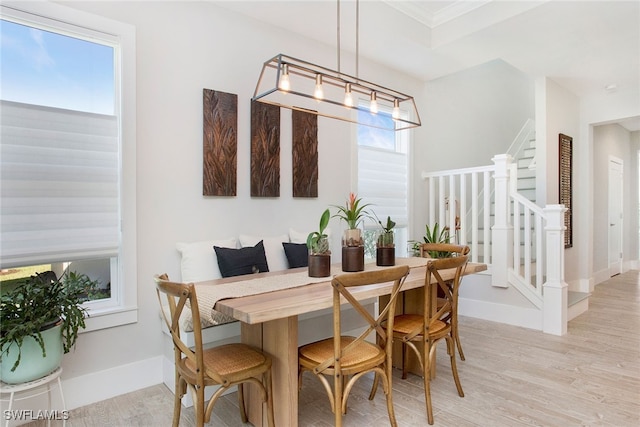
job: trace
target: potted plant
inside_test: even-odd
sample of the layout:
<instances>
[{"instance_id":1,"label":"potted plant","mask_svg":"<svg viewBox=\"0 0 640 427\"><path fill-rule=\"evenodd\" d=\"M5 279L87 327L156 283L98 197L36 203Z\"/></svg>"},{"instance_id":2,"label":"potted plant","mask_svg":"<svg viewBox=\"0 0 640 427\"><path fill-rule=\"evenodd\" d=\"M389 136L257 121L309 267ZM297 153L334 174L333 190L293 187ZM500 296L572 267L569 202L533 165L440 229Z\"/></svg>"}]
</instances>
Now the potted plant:
<instances>
[{"instance_id":1,"label":"potted plant","mask_svg":"<svg viewBox=\"0 0 640 427\"><path fill-rule=\"evenodd\" d=\"M364 209L370 204L362 204L362 200L352 192L349 197L345 206L334 206L339 210L333 217L337 217L346 222L348 228L344 233L342 241L342 270L348 272L364 270L364 243L362 237L361 231L358 227L365 218L370 216L369 212Z\"/></svg>"},{"instance_id":2,"label":"potted plant","mask_svg":"<svg viewBox=\"0 0 640 427\"><path fill-rule=\"evenodd\" d=\"M0 297L0 321L2 328L0 335L0 366L3 382L15 384L34 380L50 373L60 365L63 353L68 353L76 342L79 330L85 328L86 309L81 305L98 286L98 282L90 280L88 276L71 272L66 273L58 280L53 272L35 274L18 284L15 288L3 293Z\"/></svg>"},{"instance_id":3,"label":"potted plant","mask_svg":"<svg viewBox=\"0 0 640 427\"><path fill-rule=\"evenodd\" d=\"M444 227L440 228L439 224L436 222L431 229L427 223L426 228L426 232L423 238L425 243L450 243L450 236L448 227ZM450 252L440 251L428 251L428 255L432 258L439 258L448 257L452 254ZM423 250L420 248L420 255L424 256Z\"/></svg>"},{"instance_id":4,"label":"potted plant","mask_svg":"<svg viewBox=\"0 0 640 427\"><path fill-rule=\"evenodd\" d=\"M376 265L381 266L391 266L395 265L395 254L394 233L393 229L396 224L388 215L386 225L379 220L378 222L382 228L382 232L378 235L376 246Z\"/></svg>"},{"instance_id":5,"label":"potted plant","mask_svg":"<svg viewBox=\"0 0 640 427\"><path fill-rule=\"evenodd\" d=\"M324 232L329 222L331 215L329 209L326 209L321 216L319 226L319 230L310 233L307 238L307 246L309 250L308 270L310 277L328 277L331 272L331 252L329 246L328 236Z\"/></svg>"}]
</instances>

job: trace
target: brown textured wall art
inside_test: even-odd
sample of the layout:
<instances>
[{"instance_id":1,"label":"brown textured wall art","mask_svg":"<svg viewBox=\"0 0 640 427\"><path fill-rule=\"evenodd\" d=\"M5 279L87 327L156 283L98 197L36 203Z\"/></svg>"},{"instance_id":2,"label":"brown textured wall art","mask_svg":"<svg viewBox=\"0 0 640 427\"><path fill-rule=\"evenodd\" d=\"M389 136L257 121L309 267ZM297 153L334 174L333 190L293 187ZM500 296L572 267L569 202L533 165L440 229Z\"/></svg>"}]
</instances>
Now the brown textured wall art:
<instances>
[{"instance_id":1,"label":"brown textured wall art","mask_svg":"<svg viewBox=\"0 0 640 427\"><path fill-rule=\"evenodd\" d=\"M203 196L235 196L237 184L237 95L203 88Z\"/></svg>"},{"instance_id":2,"label":"brown textured wall art","mask_svg":"<svg viewBox=\"0 0 640 427\"><path fill-rule=\"evenodd\" d=\"M280 191L280 107L273 105L252 101L251 106L251 197L279 197Z\"/></svg>"},{"instance_id":3,"label":"brown textured wall art","mask_svg":"<svg viewBox=\"0 0 640 427\"><path fill-rule=\"evenodd\" d=\"M292 113L292 156L293 190L293 197L318 197L318 141L317 137L318 127L316 114L293 110Z\"/></svg>"}]
</instances>

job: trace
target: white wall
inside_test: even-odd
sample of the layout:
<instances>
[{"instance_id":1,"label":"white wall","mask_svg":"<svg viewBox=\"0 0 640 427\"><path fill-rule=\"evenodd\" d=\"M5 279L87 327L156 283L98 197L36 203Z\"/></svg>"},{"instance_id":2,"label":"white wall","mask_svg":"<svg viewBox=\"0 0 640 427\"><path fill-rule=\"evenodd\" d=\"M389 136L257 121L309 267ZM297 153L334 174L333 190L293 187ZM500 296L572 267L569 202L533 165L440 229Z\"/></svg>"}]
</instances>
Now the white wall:
<instances>
[{"instance_id":1,"label":"white wall","mask_svg":"<svg viewBox=\"0 0 640 427\"><path fill-rule=\"evenodd\" d=\"M599 203L594 203L593 214L593 231L594 241L593 262L594 276L608 278L608 265L609 257L608 242L609 222L608 211L609 189L609 156L613 156L623 161L623 189L622 193L623 201L623 262L637 259L637 252L631 252L637 248L638 234L637 226L632 229L632 223L637 224L638 209L637 200L637 150L631 145L631 133L618 124L594 126L593 140L594 144L594 156L593 173L594 181L599 184L594 186L594 199ZM631 188L636 188L635 198L632 194ZM637 221L632 221L633 217Z\"/></svg>"},{"instance_id":2,"label":"white wall","mask_svg":"<svg viewBox=\"0 0 640 427\"><path fill-rule=\"evenodd\" d=\"M629 246L624 250L628 255L630 269L640 269L640 219L638 213L640 210L640 164L638 156L640 155L640 131L635 131L630 133L631 157L630 162L631 166L629 178L630 182L629 189L629 210L625 212L625 217L629 227L629 236L636 236L636 239L630 238Z\"/></svg>"},{"instance_id":3,"label":"white wall","mask_svg":"<svg viewBox=\"0 0 640 427\"><path fill-rule=\"evenodd\" d=\"M573 137L573 164L574 170L579 167L576 157L576 152L583 141L579 141L579 99L572 93L547 77L543 82L544 92L544 98L535 102L541 102L543 106L539 111L542 115L540 122L544 124L542 130L537 126L536 142L537 158L537 195L538 205L559 204L559 133ZM579 277L577 264L578 260L578 247L583 243L583 236L576 232L574 224L573 239L573 247L565 250L565 281L569 283L576 281ZM573 176L573 201L574 205L573 224L577 222L577 217L583 213L575 208L576 204L575 200L579 194L576 172Z\"/></svg>"},{"instance_id":4,"label":"white wall","mask_svg":"<svg viewBox=\"0 0 640 427\"><path fill-rule=\"evenodd\" d=\"M179 241L191 241L236 236L240 233L270 235L287 233L290 226L301 231L316 228L322 211L329 205L343 203L351 189L353 125L319 117L319 198L313 199L292 198L290 110L282 110L281 149L281 194L279 198L250 198L250 100L263 62L280 52L335 68L335 46L320 44L232 13L209 2L60 2L68 6L134 25L137 39L137 169L138 273L137 282L128 285L138 287L139 321L131 325L82 334L75 351L65 355L63 377L70 388L93 376L101 377L101 398L107 398L111 388L118 395L122 386L139 387L118 377L117 371L151 361L158 366L158 379L162 374L158 360L163 352L158 305L152 278L154 274L166 272L173 278L180 278L179 257L174 245ZM202 197L202 93L203 87L238 94L238 184L236 197ZM407 93L418 93L423 85L402 73L372 64L361 58L360 75L364 78ZM88 403L86 394L68 402L70 407ZM334 243L338 245L340 224L332 219Z\"/></svg>"},{"instance_id":5,"label":"white wall","mask_svg":"<svg viewBox=\"0 0 640 427\"><path fill-rule=\"evenodd\" d=\"M414 211L412 238L421 240L425 228L427 215L425 197L426 188L420 173L457 168L492 165L491 159L494 155L506 152L527 119L533 119L535 110L534 99L534 80L502 60L495 60L442 78L427 82L423 92L423 106L420 111L423 126L416 130L413 161Z\"/></svg>"},{"instance_id":6,"label":"white wall","mask_svg":"<svg viewBox=\"0 0 640 427\"><path fill-rule=\"evenodd\" d=\"M501 60L496 60L441 78L425 83L423 98L424 107L420 110L423 126L416 130L413 161L414 209L412 238L422 240L426 223L426 188L420 173L457 168L492 165L491 157L506 152L527 119L535 119L535 90L534 79ZM460 314L532 328L540 329L542 324L539 310L513 287L503 288L492 287L489 275L474 275L465 278L460 293Z\"/></svg>"},{"instance_id":7,"label":"white wall","mask_svg":"<svg viewBox=\"0 0 640 427\"><path fill-rule=\"evenodd\" d=\"M629 91L623 87L612 93L603 92L580 100L580 135L579 139L582 143L577 146L576 158L577 162L575 179L577 196L575 196L576 208L580 213L574 225L577 233L582 237L582 243L577 248L579 252L578 263L581 289L586 291L593 290L594 285L608 277L599 275L594 266L593 254L596 246L603 243L594 240L593 212L595 206L603 204L593 195L598 182L594 179L593 166L595 159L594 148L595 144L594 135L594 125L607 124L622 119L640 116L640 94L636 91ZM634 233L637 237L638 229L637 223L626 222L624 234ZM636 213L638 208L638 203L636 198L635 205ZM637 197L637 193L632 196Z\"/></svg>"}]
</instances>

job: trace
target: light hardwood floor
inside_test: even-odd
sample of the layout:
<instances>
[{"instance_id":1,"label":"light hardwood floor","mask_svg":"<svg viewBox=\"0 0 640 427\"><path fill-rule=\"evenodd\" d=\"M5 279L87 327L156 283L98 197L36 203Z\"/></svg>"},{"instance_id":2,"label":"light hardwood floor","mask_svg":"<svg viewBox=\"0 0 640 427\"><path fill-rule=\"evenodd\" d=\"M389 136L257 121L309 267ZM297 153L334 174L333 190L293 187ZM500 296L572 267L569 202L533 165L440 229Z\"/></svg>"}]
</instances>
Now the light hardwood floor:
<instances>
[{"instance_id":1,"label":"light hardwood floor","mask_svg":"<svg viewBox=\"0 0 640 427\"><path fill-rule=\"evenodd\" d=\"M436 378L432 383L435 426L559 426L640 426L640 276L638 271L631 271L596 286L588 311L570 322L566 336L558 337L527 329L469 318L461 318L460 333L467 361L457 363L465 397L458 398L444 345L439 349ZM67 426L171 426L173 394L163 385L158 385L88 406L72 410ZM393 382L395 410L399 426L427 426L422 381L417 375L403 381L396 371ZM388 421L383 394L380 390L373 402L366 400L372 379L366 377L351 394L345 426L388 426ZM300 427L333 426L333 419L325 393L314 378L306 376L300 394ZM216 406L209 426L243 426L238 413L236 393L224 397ZM182 408L181 426L194 426L193 408Z\"/></svg>"}]
</instances>

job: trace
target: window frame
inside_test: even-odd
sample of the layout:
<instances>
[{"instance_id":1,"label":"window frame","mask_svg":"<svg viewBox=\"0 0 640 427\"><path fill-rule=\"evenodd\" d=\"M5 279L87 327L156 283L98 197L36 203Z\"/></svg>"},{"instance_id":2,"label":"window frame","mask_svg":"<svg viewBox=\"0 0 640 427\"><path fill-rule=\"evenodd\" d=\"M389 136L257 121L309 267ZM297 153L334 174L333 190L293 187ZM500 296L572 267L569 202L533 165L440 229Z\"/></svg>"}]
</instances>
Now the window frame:
<instances>
[{"instance_id":1,"label":"window frame","mask_svg":"<svg viewBox=\"0 0 640 427\"><path fill-rule=\"evenodd\" d=\"M120 198L120 237L117 264L114 269L112 257L112 296L107 303L99 299L95 303L87 302L86 306L89 316L86 320L85 332L137 322L136 201L136 112L135 27L119 22L64 6L47 2L25 3L8 1L0 5L2 19L61 34L112 46L115 50L114 67L114 114L118 117L119 151L118 167ZM114 270L116 286L114 286Z\"/></svg>"}]
</instances>

